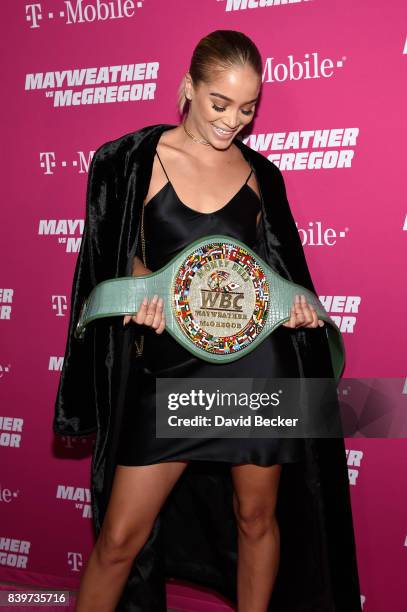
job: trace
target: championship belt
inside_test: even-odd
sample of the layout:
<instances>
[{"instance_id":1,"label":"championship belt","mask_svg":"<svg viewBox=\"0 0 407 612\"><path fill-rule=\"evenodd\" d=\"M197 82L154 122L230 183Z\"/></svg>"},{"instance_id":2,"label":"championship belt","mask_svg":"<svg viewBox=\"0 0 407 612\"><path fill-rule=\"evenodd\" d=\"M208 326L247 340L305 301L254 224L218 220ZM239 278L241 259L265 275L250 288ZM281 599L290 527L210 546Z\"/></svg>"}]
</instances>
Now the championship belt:
<instances>
[{"instance_id":1,"label":"championship belt","mask_svg":"<svg viewBox=\"0 0 407 612\"><path fill-rule=\"evenodd\" d=\"M194 241L161 269L153 273L141 277L128 276L106 280L95 286L83 304L75 331L75 338L83 339L86 325L98 318L136 314L145 295L150 300L156 294L162 298L167 331L183 346L195 356L209 362L229 362L240 358L251 351L279 326L290 319L290 310L296 294L304 294L308 303L315 308L318 318L326 322L326 329L334 373L338 380L344 366L345 352L341 331L329 316L316 295L302 286L288 281L270 268L268 264L241 241L222 235L210 235L205 238Z\"/></svg>"}]
</instances>

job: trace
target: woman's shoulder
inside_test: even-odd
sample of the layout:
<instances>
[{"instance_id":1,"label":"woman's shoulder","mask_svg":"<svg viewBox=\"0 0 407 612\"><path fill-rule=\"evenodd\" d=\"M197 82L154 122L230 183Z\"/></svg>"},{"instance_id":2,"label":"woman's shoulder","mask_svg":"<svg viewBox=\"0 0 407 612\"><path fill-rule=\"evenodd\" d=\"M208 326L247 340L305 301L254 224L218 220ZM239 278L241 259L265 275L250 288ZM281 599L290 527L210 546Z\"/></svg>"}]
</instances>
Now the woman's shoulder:
<instances>
[{"instance_id":1,"label":"woman's shoulder","mask_svg":"<svg viewBox=\"0 0 407 612\"><path fill-rule=\"evenodd\" d=\"M269 180L271 178L280 182L284 182L282 173L278 166L264 155L246 144L243 139L236 139L235 142L245 156L249 159L257 174L265 177Z\"/></svg>"},{"instance_id":2,"label":"woman's shoulder","mask_svg":"<svg viewBox=\"0 0 407 612\"><path fill-rule=\"evenodd\" d=\"M139 128L134 131L125 133L114 139L105 142L98 146L93 157L96 161L112 160L119 162L120 158L128 159L130 155L136 153L142 144L151 137L167 127L171 127L171 124L152 124Z\"/></svg>"}]
</instances>

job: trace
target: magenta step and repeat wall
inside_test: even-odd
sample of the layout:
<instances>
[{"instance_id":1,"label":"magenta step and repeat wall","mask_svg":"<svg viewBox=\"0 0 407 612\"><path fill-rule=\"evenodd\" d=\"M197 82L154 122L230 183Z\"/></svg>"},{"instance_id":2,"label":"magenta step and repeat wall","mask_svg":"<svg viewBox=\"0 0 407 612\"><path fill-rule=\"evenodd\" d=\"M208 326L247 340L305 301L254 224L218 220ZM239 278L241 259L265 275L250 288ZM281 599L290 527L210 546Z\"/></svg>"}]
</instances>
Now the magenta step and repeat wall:
<instances>
[{"instance_id":1,"label":"magenta step and repeat wall","mask_svg":"<svg viewBox=\"0 0 407 612\"><path fill-rule=\"evenodd\" d=\"M2 79L2 171L0 317L1 460L0 499L0 581L53 588L76 589L93 543L90 504L90 466L93 438L58 438L52 431L53 408L66 340L72 277L83 230L87 174L93 153L104 142L154 123L178 123L176 91L198 40L215 29L238 29L251 37L260 49L264 64L262 97L246 143L276 164L283 172L290 204L321 301L343 333L347 354L344 377L402 377L406 375L405 338L407 208L406 203L406 134L407 0L135 0L2 0L1 7ZM345 438L364 612L401 612L406 609L407 531L407 451L404 437ZM169 603L185 610L227 610L220 598L207 596L195 588L185 589L168 580ZM399 393L407 398L407 385Z\"/></svg>"}]
</instances>

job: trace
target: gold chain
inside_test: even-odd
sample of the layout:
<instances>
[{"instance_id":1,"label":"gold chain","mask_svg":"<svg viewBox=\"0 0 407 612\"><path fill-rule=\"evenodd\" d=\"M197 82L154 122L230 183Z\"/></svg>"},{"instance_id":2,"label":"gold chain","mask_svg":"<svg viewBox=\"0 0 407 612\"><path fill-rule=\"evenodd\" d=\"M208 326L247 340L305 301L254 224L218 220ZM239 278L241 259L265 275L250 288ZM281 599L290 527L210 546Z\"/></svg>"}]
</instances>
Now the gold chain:
<instances>
[{"instance_id":1,"label":"gold chain","mask_svg":"<svg viewBox=\"0 0 407 612\"><path fill-rule=\"evenodd\" d=\"M194 136L187 128L184 120L182 123L184 130L189 137L195 142L209 146L210 144L207 140L203 139L199 139Z\"/></svg>"},{"instance_id":2,"label":"gold chain","mask_svg":"<svg viewBox=\"0 0 407 612\"><path fill-rule=\"evenodd\" d=\"M146 262L145 246L144 225L144 209L145 205L143 201L142 205L141 226L141 238L142 252L143 262L146 268L147 267ZM137 357L141 357L143 353L144 343L144 333L140 337L140 345L135 339L134 343L136 346L137 353Z\"/></svg>"}]
</instances>

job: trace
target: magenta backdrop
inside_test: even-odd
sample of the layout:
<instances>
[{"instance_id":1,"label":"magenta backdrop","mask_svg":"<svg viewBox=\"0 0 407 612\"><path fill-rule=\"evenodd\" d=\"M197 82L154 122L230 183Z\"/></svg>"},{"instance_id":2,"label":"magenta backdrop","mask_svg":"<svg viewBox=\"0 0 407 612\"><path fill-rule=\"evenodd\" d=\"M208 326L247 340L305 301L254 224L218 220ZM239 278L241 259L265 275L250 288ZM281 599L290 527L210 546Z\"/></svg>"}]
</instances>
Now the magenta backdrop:
<instances>
[{"instance_id":1,"label":"magenta backdrop","mask_svg":"<svg viewBox=\"0 0 407 612\"><path fill-rule=\"evenodd\" d=\"M89 506L89 482L92 439L54 439L51 423L68 322L70 288L83 225L87 170L94 151L102 143L152 123L178 123L176 91L197 40L214 29L238 29L252 37L263 55L264 71L262 99L247 143L278 164L283 172L289 199L320 299L343 332L347 351L346 377L405 377L405 307L407 295L402 265L407 226L405 198L405 104L407 48L406 0L324 0L171 0L71 0L47 0L30 4L20 0L2 1L1 43L3 47L2 150L3 188L0 300L1 325L0 378L2 401L0 415L1 482L0 580L35 586L75 588L93 543ZM406 609L407 501L406 494L407 452L403 439L379 440L346 439L363 606L364 612L401 612ZM169 603L185 610L226 610L217 597L209 599L197 591L168 583ZM110 71L110 80L98 79L100 68L139 64L132 77ZM80 70L91 70L86 83Z\"/></svg>"}]
</instances>

